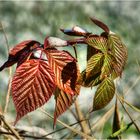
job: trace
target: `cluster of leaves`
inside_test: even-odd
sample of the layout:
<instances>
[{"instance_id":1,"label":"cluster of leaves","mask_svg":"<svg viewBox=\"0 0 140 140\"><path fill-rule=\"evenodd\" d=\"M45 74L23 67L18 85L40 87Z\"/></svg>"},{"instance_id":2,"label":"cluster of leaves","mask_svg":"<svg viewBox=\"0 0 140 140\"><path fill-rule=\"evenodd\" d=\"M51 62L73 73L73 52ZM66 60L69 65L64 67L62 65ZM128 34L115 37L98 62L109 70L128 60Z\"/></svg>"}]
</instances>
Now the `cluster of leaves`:
<instances>
[{"instance_id":1,"label":"cluster of leaves","mask_svg":"<svg viewBox=\"0 0 140 140\"><path fill-rule=\"evenodd\" d=\"M127 51L125 46L121 40L116 34L112 33L106 25L100 21L94 18L90 19L97 25L105 31L100 35L96 35L88 32L77 26L75 26L69 30L65 29L61 29L62 32L68 35L75 36L81 36L81 38L66 41L58 38L46 37L43 45L39 41L30 40L24 41L15 46L9 53L9 57L7 61L0 67L0 71L7 67L9 67L16 63L17 63L17 67L12 81L12 95L15 106L16 107L17 115L15 123L22 117L28 113L35 110L45 104L53 94L55 98L54 124L55 124L57 117L67 110L71 106L75 99L78 95L80 91L81 86L89 87L98 86L97 90L95 94L93 103L93 107L92 111L100 109L106 106L110 102L113 97L115 93L115 86L114 81L117 77L121 76L127 57ZM80 74L77 61L69 52L65 51L61 51L56 48L59 46L72 46L76 44L87 44L87 66L85 70Z\"/></svg>"}]
</instances>

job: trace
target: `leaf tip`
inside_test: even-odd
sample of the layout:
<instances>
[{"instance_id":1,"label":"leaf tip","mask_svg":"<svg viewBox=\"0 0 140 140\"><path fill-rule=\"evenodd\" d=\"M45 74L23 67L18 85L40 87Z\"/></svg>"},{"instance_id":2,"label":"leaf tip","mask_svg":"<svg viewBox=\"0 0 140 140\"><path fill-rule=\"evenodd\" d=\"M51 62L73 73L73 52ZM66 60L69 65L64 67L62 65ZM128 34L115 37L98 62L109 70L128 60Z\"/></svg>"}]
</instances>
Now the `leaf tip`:
<instances>
[{"instance_id":1,"label":"leaf tip","mask_svg":"<svg viewBox=\"0 0 140 140\"><path fill-rule=\"evenodd\" d=\"M110 30L109 30L108 26L101 21L99 20L95 17L90 17L90 20L99 27L103 29L105 32L109 33Z\"/></svg>"}]
</instances>

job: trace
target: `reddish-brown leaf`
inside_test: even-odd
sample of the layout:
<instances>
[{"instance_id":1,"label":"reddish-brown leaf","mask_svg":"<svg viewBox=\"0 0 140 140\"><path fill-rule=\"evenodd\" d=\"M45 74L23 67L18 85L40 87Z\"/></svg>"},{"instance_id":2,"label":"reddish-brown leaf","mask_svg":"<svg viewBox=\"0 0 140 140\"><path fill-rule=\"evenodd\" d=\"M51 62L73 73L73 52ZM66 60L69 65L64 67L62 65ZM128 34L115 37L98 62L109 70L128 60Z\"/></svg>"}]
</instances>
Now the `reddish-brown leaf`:
<instances>
[{"instance_id":1,"label":"reddish-brown leaf","mask_svg":"<svg viewBox=\"0 0 140 140\"><path fill-rule=\"evenodd\" d=\"M78 95L80 91L80 86L78 85L77 84L76 89L74 93L74 95L68 94L67 94L61 90L59 89L57 89L54 96L55 96L56 103L55 105L54 120L54 127L56 123L56 119L63 113L74 103L75 99Z\"/></svg>"},{"instance_id":2,"label":"reddish-brown leaf","mask_svg":"<svg viewBox=\"0 0 140 140\"><path fill-rule=\"evenodd\" d=\"M15 123L22 117L28 113L36 109L46 103L50 98L52 94L55 89L55 81L54 74L47 63L42 60L41 60L32 59L25 62L18 67L12 81L12 95L16 109L17 113L17 115Z\"/></svg>"},{"instance_id":3,"label":"reddish-brown leaf","mask_svg":"<svg viewBox=\"0 0 140 140\"><path fill-rule=\"evenodd\" d=\"M26 40L28 41L24 41L18 44L12 49L11 50L9 53L9 56L7 61L0 67L0 71L2 71L4 68L9 67L16 63L18 63L18 65L22 64L28 57L29 56L30 56L32 51L37 48L39 48L40 44L39 42L32 40Z\"/></svg>"},{"instance_id":4,"label":"reddish-brown leaf","mask_svg":"<svg viewBox=\"0 0 140 140\"><path fill-rule=\"evenodd\" d=\"M77 66L75 58L71 56L68 52L64 51L60 51L55 49L48 49L50 50L46 50L46 54L48 59L49 64L55 75L56 81L57 86L66 93L70 94L74 94L75 88L75 84L77 80L79 74L79 70Z\"/></svg>"},{"instance_id":5,"label":"reddish-brown leaf","mask_svg":"<svg viewBox=\"0 0 140 140\"><path fill-rule=\"evenodd\" d=\"M92 21L94 23L101 28L106 32L109 33L110 30L109 30L108 26L99 20L94 17L95 18L90 18Z\"/></svg>"}]
</instances>

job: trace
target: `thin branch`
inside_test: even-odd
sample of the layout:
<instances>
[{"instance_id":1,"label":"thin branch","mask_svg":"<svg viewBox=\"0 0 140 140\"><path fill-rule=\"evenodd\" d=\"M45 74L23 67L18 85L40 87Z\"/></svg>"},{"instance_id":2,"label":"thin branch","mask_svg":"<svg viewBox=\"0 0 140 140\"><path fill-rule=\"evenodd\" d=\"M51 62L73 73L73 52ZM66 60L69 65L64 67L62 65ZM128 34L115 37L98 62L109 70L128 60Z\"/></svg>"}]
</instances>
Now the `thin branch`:
<instances>
[{"instance_id":1,"label":"thin branch","mask_svg":"<svg viewBox=\"0 0 140 140\"><path fill-rule=\"evenodd\" d=\"M118 136L120 135L127 130L133 125L133 122L130 123L117 131L109 136L107 139L113 139L114 137L114 139Z\"/></svg>"},{"instance_id":2,"label":"thin branch","mask_svg":"<svg viewBox=\"0 0 140 140\"><path fill-rule=\"evenodd\" d=\"M4 115L7 111L10 99L11 83L12 81L11 74L12 76L12 69L10 66L9 71L9 75L8 88L6 98L6 102L4 110ZM7 36L4 28L2 22L0 22L3 33L6 43L7 51L7 55L9 53L9 49L10 49Z\"/></svg>"},{"instance_id":3,"label":"thin branch","mask_svg":"<svg viewBox=\"0 0 140 140\"><path fill-rule=\"evenodd\" d=\"M71 46L73 47L75 55L75 58L78 59L78 57L76 47L75 45Z\"/></svg>"},{"instance_id":4,"label":"thin branch","mask_svg":"<svg viewBox=\"0 0 140 140\"><path fill-rule=\"evenodd\" d=\"M118 99L119 99L120 102L123 108L127 114L131 121L132 121L136 128L140 135L140 129L137 124L136 124L134 120L131 116L127 109L125 107L122 101L119 97L120 96L116 94Z\"/></svg>"},{"instance_id":5,"label":"thin branch","mask_svg":"<svg viewBox=\"0 0 140 140\"><path fill-rule=\"evenodd\" d=\"M77 114L77 115L80 121L81 120L85 120L84 116L82 112L79 107L78 101L76 99L75 103L75 107ZM86 121L84 121L80 123L81 128L83 132L87 134L89 132L89 128Z\"/></svg>"},{"instance_id":6,"label":"thin branch","mask_svg":"<svg viewBox=\"0 0 140 140\"><path fill-rule=\"evenodd\" d=\"M123 102L131 108L136 111L140 113L140 109L136 107L129 103L120 96L119 97L122 101Z\"/></svg>"},{"instance_id":7,"label":"thin branch","mask_svg":"<svg viewBox=\"0 0 140 140\"><path fill-rule=\"evenodd\" d=\"M4 28L2 22L0 22L1 28L3 32L6 43L7 51L7 55L9 52L9 47L10 49L7 36Z\"/></svg>"},{"instance_id":8,"label":"thin branch","mask_svg":"<svg viewBox=\"0 0 140 140\"><path fill-rule=\"evenodd\" d=\"M140 76L139 75L131 87L126 91L125 92L124 96L127 96L130 91L134 88L139 81L140 80Z\"/></svg>"},{"instance_id":9,"label":"thin branch","mask_svg":"<svg viewBox=\"0 0 140 140\"><path fill-rule=\"evenodd\" d=\"M40 139L53 140L50 138L43 138L42 136L38 137L40 136L35 136L24 134L20 134L21 137L26 138L39 139ZM0 135L1 134L11 135L14 136L14 134L9 132L0 131Z\"/></svg>"},{"instance_id":10,"label":"thin branch","mask_svg":"<svg viewBox=\"0 0 140 140\"><path fill-rule=\"evenodd\" d=\"M78 134L83 137L86 137L88 139L94 139L94 137L92 137L80 131L76 130L68 125L57 119L57 122L66 127L68 127L66 128ZM49 118L54 119L54 117L52 116L43 109L41 107L40 111L49 117Z\"/></svg>"},{"instance_id":11,"label":"thin branch","mask_svg":"<svg viewBox=\"0 0 140 140\"><path fill-rule=\"evenodd\" d=\"M6 122L3 116L4 115L0 115L0 118L1 120L8 128L14 135L17 139L22 140L22 139L19 135L17 131L10 126L11 125L7 123L9 122Z\"/></svg>"},{"instance_id":12,"label":"thin branch","mask_svg":"<svg viewBox=\"0 0 140 140\"><path fill-rule=\"evenodd\" d=\"M45 137L58 132L63 130L67 128L68 127L63 127L55 131L49 133L41 137ZM86 120L82 120L80 121L79 121L69 125L69 126L73 126L80 123L81 122Z\"/></svg>"},{"instance_id":13,"label":"thin branch","mask_svg":"<svg viewBox=\"0 0 140 140\"><path fill-rule=\"evenodd\" d=\"M115 105L113 105L103 116L96 121L97 122L93 124L91 129L94 130L98 127L100 127L105 124L103 123L105 122L110 118L113 113L113 111L115 107Z\"/></svg>"},{"instance_id":14,"label":"thin branch","mask_svg":"<svg viewBox=\"0 0 140 140\"><path fill-rule=\"evenodd\" d=\"M78 122L78 119L76 113L72 112L74 111L70 109L72 108L67 109L70 111L70 112L74 117Z\"/></svg>"}]
</instances>

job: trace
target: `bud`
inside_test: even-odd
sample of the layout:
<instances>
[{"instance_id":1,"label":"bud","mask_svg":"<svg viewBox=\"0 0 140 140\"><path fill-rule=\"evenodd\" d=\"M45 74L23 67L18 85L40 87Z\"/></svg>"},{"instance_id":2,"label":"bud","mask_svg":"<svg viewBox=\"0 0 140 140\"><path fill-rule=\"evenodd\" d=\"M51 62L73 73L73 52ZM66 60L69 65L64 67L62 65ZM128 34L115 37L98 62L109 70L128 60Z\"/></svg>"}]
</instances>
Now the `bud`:
<instances>
[{"instance_id":1,"label":"bud","mask_svg":"<svg viewBox=\"0 0 140 140\"><path fill-rule=\"evenodd\" d=\"M72 29L72 31L79 33L86 34L87 32L87 31L76 25L76 27L75 25Z\"/></svg>"},{"instance_id":2,"label":"bud","mask_svg":"<svg viewBox=\"0 0 140 140\"><path fill-rule=\"evenodd\" d=\"M90 34L90 33L80 27L76 25L77 26L75 26L71 29L60 29L63 33L71 36L86 36Z\"/></svg>"},{"instance_id":3,"label":"bud","mask_svg":"<svg viewBox=\"0 0 140 140\"><path fill-rule=\"evenodd\" d=\"M47 48L51 48L49 47L53 48L56 47L60 47L67 46L67 41L63 40L59 38L53 37L47 37L44 42L44 47Z\"/></svg>"}]
</instances>

